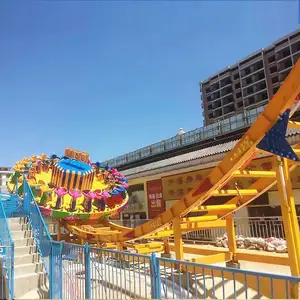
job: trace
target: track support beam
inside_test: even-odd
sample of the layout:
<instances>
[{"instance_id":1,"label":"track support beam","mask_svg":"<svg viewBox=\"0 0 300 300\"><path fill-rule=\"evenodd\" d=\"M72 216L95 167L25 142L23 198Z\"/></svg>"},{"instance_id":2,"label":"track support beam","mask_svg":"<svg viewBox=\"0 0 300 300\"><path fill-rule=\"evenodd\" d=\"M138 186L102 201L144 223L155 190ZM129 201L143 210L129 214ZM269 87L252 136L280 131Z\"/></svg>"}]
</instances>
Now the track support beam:
<instances>
[{"instance_id":1,"label":"track support beam","mask_svg":"<svg viewBox=\"0 0 300 300\"><path fill-rule=\"evenodd\" d=\"M175 248L175 252L176 260L184 260L183 242L182 240L181 221L178 217L174 219L173 224L174 238Z\"/></svg>"},{"instance_id":2,"label":"track support beam","mask_svg":"<svg viewBox=\"0 0 300 300\"><path fill-rule=\"evenodd\" d=\"M296 214L295 207L295 202L294 197L292 191L291 180L289 171L288 162L286 158L282 158L278 156L276 169L277 173L278 191L280 195L281 208L287 244L291 273L294 276L300 276L300 246L299 227ZM299 295L298 284L291 284L291 299L298 299Z\"/></svg>"},{"instance_id":3,"label":"track support beam","mask_svg":"<svg viewBox=\"0 0 300 300\"><path fill-rule=\"evenodd\" d=\"M234 222L232 214L229 214L226 218L226 226L228 239L228 243L229 251L231 254L232 259L230 261L226 262L226 266L228 267L235 268L240 268L240 265L237 259L237 250L236 239Z\"/></svg>"}]
</instances>

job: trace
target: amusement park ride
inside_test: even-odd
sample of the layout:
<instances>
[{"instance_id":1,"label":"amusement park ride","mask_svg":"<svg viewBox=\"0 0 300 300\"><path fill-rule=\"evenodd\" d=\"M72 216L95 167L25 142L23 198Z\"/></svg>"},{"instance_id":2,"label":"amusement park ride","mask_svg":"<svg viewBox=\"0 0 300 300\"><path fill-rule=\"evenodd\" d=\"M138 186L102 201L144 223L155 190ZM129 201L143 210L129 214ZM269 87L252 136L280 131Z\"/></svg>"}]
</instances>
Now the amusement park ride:
<instances>
[{"instance_id":1,"label":"amusement park ride","mask_svg":"<svg viewBox=\"0 0 300 300\"><path fill-rule=\"evenodd\" d=\"M57 219L59 224L83 242L95 243L102 247L110 247L114 245L118 249L131 246L137 249L141 248L135 241L159 239L163 240L162 251L168 254L170 250L169 237L174 236L176 259L184 260L184 251L181 234L195 230L221 227L226 228L229 242L229 261L228 265L238 267L237 251L232 213L245 206L276 184L280 195L283 221L288 248L288 253L292 276L300 276L300 238L290 177L290 172L299 165L300 144L291 148L285 138L287 127L300 129L300 123L288 120L299 107L300 81L300 59L298 61L283 84L268 104L266 108L228 155L214 168L212 172L191 191L169 209L154 219L136 228L122 227L109 221L109 217L122 211L128 202L128 195L126 191L128 183L125 177L115 169L98 163L91 163L88 154L66 148L64 157L40 155L22 159L14 167L15 172L10 179L8 186L10 192L14 192L18 183L18 193L22 198L24 177L30 186L43 215L49 215ZM246 168L258 153L267 153L272 156L272 169L268 171L253 171ZM227 185L241 177L254 179L253 183L246 188L227 189ZM184 217L191 212L199 212L197 217ZM208 261L219 262L220 256ZM228 201L228 195L233 197Z\"/></svg>"}]
</instances>

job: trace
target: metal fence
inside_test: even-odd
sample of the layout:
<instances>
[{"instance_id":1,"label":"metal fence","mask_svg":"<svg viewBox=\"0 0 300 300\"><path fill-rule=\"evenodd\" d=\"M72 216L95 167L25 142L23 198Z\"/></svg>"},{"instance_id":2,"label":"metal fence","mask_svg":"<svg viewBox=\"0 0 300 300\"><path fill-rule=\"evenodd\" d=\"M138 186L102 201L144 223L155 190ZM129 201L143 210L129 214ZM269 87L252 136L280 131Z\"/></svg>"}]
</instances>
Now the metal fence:
<instances>
[{"instance_id":1,"label":"metal fence","mask_svg":"<svg viewBox=\"0 0 300 300\"><path fill-rule=\"evenodd\" d=\"M252 124L258 117L265 107L265 105L260 107L250 109L236 115L234 115L226 119L220 120L220 121L185 133L151 145L145 147L123 155L114 158L103 162L113 167L118 167L127 163L129 163L148 157L182 147L193 144L210 139L223 134L226 134L235 130L246 128Z\"/></svg>"},{"instance_id":2,"label":"metal fence","mask_svg":"<svg viewBox=\"0 0 300 300\"><path fill-rule=\"evenodd\" d=\"M163 258L156 258L158 271L156 278L157 293L156 296L159 299L259 299L263 298L278 299L289 299L298 297L298 286L300 282L300 277L285 276L281 275L248 271L218 266L208 265L183 261L175 261L171 259Z\"/></svg>"},{"instance_id":3,"label":"metal fence","mask_svg":"<svg viewBox=\"0 0 300 300\"><path fill-rule=\"evenodd\" d=\"M3 203L4 202L0 194L0 241L1 245L0 262L0 299L14 299L14 242L11 235Z\"/></svg>"},{"instance_id":4,"label":"metal fence","mask_svg":"<svg viewBox=\"0 0 300 300\"><path fill-rule=\"evenodd\" d=\"M84 246L57 242L53 241L52 245L50 269L50 290L50 294L51 298L75 299L151 299L151 277L150 262L151 258L149 256L96 248L92 248L87 245Z\"/></svg>"},{"instance_id":5,"label":"metal fence","mask_svg":"<svg viewBox=\"0 0 300 300\"><path fill-rule=\"evenodd\" d=\"M28 217L28 218L38 251L40 253L45 269L47 276L49 273L49 259L51 248L51 241L52 239L50 235L46 224L44 221L37 203L31 189L26 180L24 180L24 196L23 211Z\"/></svg>"},{"instance_id":6,"label":"metal fence","mask_svg":"<svg viewBox=\"0 0 300 300\"><path fill-rule=\"evenodd\" d=\"M235 227L236 235L241 235L245 237L255 237L268 238L272 237L285 239L284 225L281 217L264 217L260 218L235 218ZM209 241L214 242L218 237L222 237L226 232L226 228L216 228L212 229L208 229L195 231L188 233L184 234L184 239L188 240L201 241ZM298 217L298 221L300 225L300 217Z\"/></svg>"},{"instance_id":7,"label":"metal fence","mask_svg":"<svg viewBox=\"0 0 300 300\"><path fill-rule=\"evenodd\" d=\"M209 298L214 299L222 298L249 299L274 298L290 299L298 295L296 289L300 281L300 277L296 277L247 271L212 265L208 265L157 257L155 253L150 256L104 249L92 248L87 245L83 246L65 243L52 242L50 273L50 291L51 298L76 299L205 299Z\"/></svg>"},{"instance_id":8,"label":"metal fence","mask_svg":"<svg viewBox=\"0 0 300 300\"><path fill-rule=\"evenodd\" d=\"M245 218L243 217L235 218L235 230L237 235L242 235L245 237L255 237L268 238L272 237L281 238L285 239L284 227L282 217L276 216L272 217L265 217L257 218L251 217ZM197 241L202 241L215 242L218 237L222 237L226 232L226 228L215 228L211 229L199 230L183 234L183 238L186 240ZM120 225L129 227L134 228L143 224L150 220L138 220L132 219L134 220L122 220L112 221ZM300 215L298 218L299 226L300 224Z\"/></svg>"}]
</instances>

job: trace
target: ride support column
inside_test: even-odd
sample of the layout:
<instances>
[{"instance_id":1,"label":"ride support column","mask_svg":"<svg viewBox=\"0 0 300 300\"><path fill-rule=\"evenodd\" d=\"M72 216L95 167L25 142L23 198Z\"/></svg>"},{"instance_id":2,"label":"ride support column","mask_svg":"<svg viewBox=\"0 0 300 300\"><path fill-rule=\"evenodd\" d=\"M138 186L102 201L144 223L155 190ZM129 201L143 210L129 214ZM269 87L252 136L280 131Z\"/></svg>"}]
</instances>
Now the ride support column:
<instances>
[{"instance_id":1,"label":"ride support column","mask_svg":"<svg viewBox=\"0 0 300 300\"><path fill-rule=\"evenodd\" d=\"M174 239L175 247L175 254L176 260L184 260L184 256L183 245L181 227L181 219L178 217L174 219L173 224Z\"/></svg>"},{"instance_id":2,"label":"ride support column","mask_svg":"<svg viewBox=\"0 0 300 300\"><path fill-rule=\"evenodd\" d=\"M166 237L163 239L164 249L164 253L161 253L161 257L167 258L171 258L171 252L170 254L171 249L170 251L169 239L170 238Z\"/></svg>"},{"instance_id":3,"label":"ride support column","mask_svg":"<svg viewBox=\"0 0 300 300\"><path fill-rule=\"evenodd\" d=\"M295 202L292 190L291 180L288 165L288 159L277 156L277 162L276 169L278 190L280 197L282 216L287 244L288 254L291 272L291 276L300 276L300 246L299 227L296 214L295 207ZM298 299L299 293L299 288L298 284L291 284L291 295L290 295L292 299Z\"/></svg>"},{"instance_id":4,"label":"ride support column","mask_svg":"<svg viewBox=\"0 0 300 300\"><path fill-rule=\"evenodd\" d=\"M231 215L230 213L227 217L226 215L226 229L227 233L228 241L229 252L231 253L231 260L226 262L226 267L236 268L238 269L240 268L240 264L237 259L237 251L236 238L234 222L232 213Z\"/></svg>"}]
</instances>

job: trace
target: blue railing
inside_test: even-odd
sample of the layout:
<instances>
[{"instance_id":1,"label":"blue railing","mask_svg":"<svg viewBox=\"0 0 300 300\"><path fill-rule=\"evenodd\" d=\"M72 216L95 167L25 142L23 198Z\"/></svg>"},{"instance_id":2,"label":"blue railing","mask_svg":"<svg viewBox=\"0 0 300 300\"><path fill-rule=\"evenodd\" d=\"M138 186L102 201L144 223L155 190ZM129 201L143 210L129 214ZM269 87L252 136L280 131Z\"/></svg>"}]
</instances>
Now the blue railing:
<instances>
[{"instance_id":1,"label":"blue railing","mask_svg":"<svg viewBox=\"0 0 300 300\"><path fill-rule=\"evenodd\" d=\"M32 191L26 179L24 177L24 196L23 211L27 214L29 223L30 223L34 238L36 243L37 249L41 256L41 258L45 268L46 274L49 275L49 260L51 248L51 243L52 239L48 230L48 228L44 220Z\"/></svg>"},{"instance_id":2,"label":"blue railing","mask_svg":"<svg viewBox=\"0 0 300 300\"><path fill-rule=\"evenodd\" d=\"M300 283L300 277L265 273L235 269L220 266L208 265L185 261L180 261L157 257L155 253L150 256L112 250L102 249L66 243L52 242L50 273L50 297L57 299L166 299L204 299L209 298L216 299L221 298L248 299L271 298L291 299L299 297L297 290Z\"/></svg>"},{"instance_id":3,"label":"blue railing","mask_svg":"<svg viewBox=\"0 0 300 300\"><path fill-rule=\"evenodd\" d=\"M10 299L14 299L14 242L11 235L7 218L3 203L10 198L2 199L2 195L0 195L0 238L2 253L2 263L1 294L1 299L6 299L7 295L8 295ZM9 284L6 287L6 281ZM5 280L7 275L7 281Z\"/></svg>"}]
</instances>

